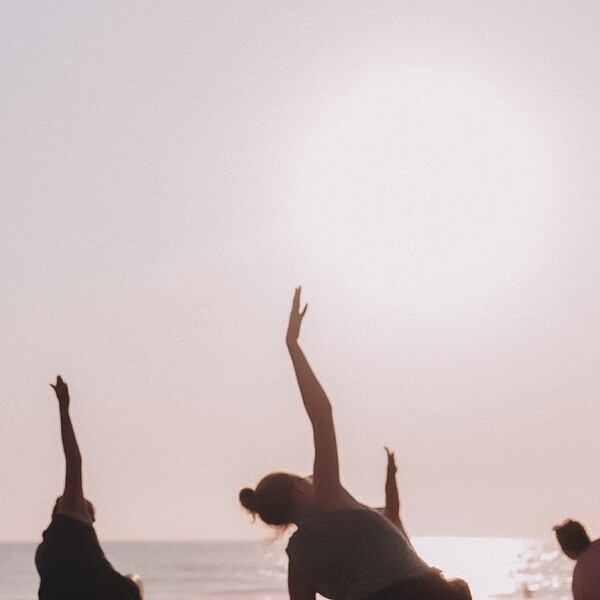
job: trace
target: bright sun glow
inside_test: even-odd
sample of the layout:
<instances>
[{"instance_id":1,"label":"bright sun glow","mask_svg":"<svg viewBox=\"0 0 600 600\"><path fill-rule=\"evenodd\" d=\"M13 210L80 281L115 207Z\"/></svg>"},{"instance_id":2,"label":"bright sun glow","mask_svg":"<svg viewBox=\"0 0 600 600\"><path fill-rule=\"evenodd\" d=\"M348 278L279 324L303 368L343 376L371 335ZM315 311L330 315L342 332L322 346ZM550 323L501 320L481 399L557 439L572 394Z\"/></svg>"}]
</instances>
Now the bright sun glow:
<instances>
[{"instance_id":1,"label":"bright sun glow","mask_svg":"<svg viewBox=\"0 0 600 600\"><path fill-rule=\"evenodd\" d=\"M299 160L290 176L290 219L306 233L306 250L322 268L356 282L371 295L389 295L400 290L433 312L465 306L471 299L491 301L521 282L542 259L556 219L549 172L553 171L552 158L544 149L543 134L518 102L488 84L478 83L472 77L438 69L413 67L400 70L380 70L349 83L330 104L303 140Z\"/></svg>"}]
</instances>

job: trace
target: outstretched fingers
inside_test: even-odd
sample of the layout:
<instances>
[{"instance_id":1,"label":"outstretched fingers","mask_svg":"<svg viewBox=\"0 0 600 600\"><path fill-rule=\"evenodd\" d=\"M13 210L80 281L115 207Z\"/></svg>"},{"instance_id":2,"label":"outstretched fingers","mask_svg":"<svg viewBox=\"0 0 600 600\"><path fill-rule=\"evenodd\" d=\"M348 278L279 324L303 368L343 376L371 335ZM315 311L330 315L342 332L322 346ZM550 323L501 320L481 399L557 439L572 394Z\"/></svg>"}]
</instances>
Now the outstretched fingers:
<instances>
[{"instance_id":1,"label":"outstretched fingers","mask_svg":"<svg viewBox=\"0 0 600 600\"><path fill-rule=\"evenodd\" d=\"M305 316L308 305L306 303L302 311L300 308L301 286L295 290L286 338L288 342L294 342L298 340L302 320Z\"/></svg>"},{"instance_id":2,"label":"outstretched fingers","mask_svg":"<svg viewBox=\"0 0 600 600\"><path fill-rule=\"evenodd\" d=\"M68 386L63 380L59 374L57 377L56 384L50 384L54 390L59 401L60 402L68 402L69 398Z\"/></svg>"},{"instance_id":3,"label":"outstretched fingers","mask_svg":"<svg viewBox=\"0 0 600 600\"><path fill-rule=\"evenodd\" d=\"M394 472L392 473L396 473L397 469L395 461L395 453L388 448L387 446L383 446L386 452L388 461L388 470Z\"/></svg>"},{"instance_id":4,"label":"outstretched fingers","mask_svg":"<svg viewBox=\"0 0 600 600\"><path fill-rule=\"evenodd\" d=\"M306 303L302 311L300 311L300 300L302 287L300 286L295 289L295 291L292 308L292 313L300 315L299 316L301 320L306 312L308 306Z\"/></svg>"}]
</instances>

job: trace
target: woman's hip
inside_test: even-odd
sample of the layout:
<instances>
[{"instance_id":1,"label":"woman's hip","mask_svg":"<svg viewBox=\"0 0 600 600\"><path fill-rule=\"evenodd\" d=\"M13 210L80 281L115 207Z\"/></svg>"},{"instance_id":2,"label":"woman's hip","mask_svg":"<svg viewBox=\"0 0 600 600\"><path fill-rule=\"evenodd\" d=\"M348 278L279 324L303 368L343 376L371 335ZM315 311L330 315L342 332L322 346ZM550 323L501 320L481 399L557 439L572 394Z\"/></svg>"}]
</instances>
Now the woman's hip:
<instances>
[{"instance_id":1,"label":"woman's hip","mask_svg":"<svg viewBox=\"0 0 600 600\"><path fill-rule=\"evenodd\" d=\"M447 580L437 572L433 572L401 583L395 584L368 596L365 600L473 600L468 585L463 579Z\"/></svg>"}]
</instances>

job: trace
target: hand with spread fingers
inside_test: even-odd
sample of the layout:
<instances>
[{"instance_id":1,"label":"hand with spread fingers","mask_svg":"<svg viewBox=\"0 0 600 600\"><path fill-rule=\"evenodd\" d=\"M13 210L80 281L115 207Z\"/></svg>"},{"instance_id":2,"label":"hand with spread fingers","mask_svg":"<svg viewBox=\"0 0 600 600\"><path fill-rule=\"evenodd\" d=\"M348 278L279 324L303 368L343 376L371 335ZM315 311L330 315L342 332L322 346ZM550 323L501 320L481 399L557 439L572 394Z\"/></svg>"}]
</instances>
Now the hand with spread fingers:
<instances>
[{"instance_id":1,"label":"hand with spread fingers","mask_svg":"<svg viewBox=\"0 0 600 600\"><path fill-rule=\"evenodd\" d=\"M301 287L297 287L295 291L286 337L287 346L297 342L299 336L301 323L307 309L307 303L304 307L302 311L300 311L300 303Z\"/></svg>"},{"instance_id":2,"label":"hand with spread fingers","mask_svg":"<svg viewBox=\"0 0 600 600\"><path fill-rule=\"evenodd\" d=\"M387 469L388 475L395 475L397 472L397 467L395 461L395 456L394 452L390 450L387 446L384 446L387 456L388 461L387 465Z\"/></svg>"},{"instance_id":3,"label":"hand with spread fingers","mask_svg":"<svg viewBox=\"0 0 600 600\"><path fill-rule=\"evenodd\" d=\"M57 378L56 384L50 384L54 390L56 394L58 400L61 405L68 407L70 401L68 387L59 374Z\"/></svg>"}]
</instances>

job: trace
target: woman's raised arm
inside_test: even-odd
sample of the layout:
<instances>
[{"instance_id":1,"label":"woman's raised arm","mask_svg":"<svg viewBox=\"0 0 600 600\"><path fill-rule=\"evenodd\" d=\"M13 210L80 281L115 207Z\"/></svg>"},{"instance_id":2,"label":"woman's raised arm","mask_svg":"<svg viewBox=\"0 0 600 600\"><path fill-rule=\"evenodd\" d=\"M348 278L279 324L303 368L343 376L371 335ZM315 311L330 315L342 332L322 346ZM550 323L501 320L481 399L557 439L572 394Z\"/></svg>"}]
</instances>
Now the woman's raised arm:
<instances>
[{"instance_id":1,"label":"woman's raised arm","mask_svg":"<svg viewBox=\"0 0 600 600\"><path fill-rule=\"evenodd\" d=\"M337 446L331 405L324 390L315 375L298 343L300 328L307 306L300 312L300 300L301 288L296 288L286 338L287 345L294 368L304 405L313 429L315 456L314 460L313 481L317 501L323 508L334 507L339 501L343 492L339 477L339 468Z\"/></svg>"},{"instance_id":2,"label":"woman's raised arm","mask_svg":"<svg viewBox=\"0 0 600 600\"><path fill-rule=\"evenodd\" d=\"M55 384L51 384L56 394L59 405L62 444L66 462L65 486L63 494L57 504L57 512L69 515L75 518L89 522L93 521L93 517L90 513L84 498L82 480L82 459L69 413L70 398L67 385L59 375Z\"/></svg>"}]
</instances>

